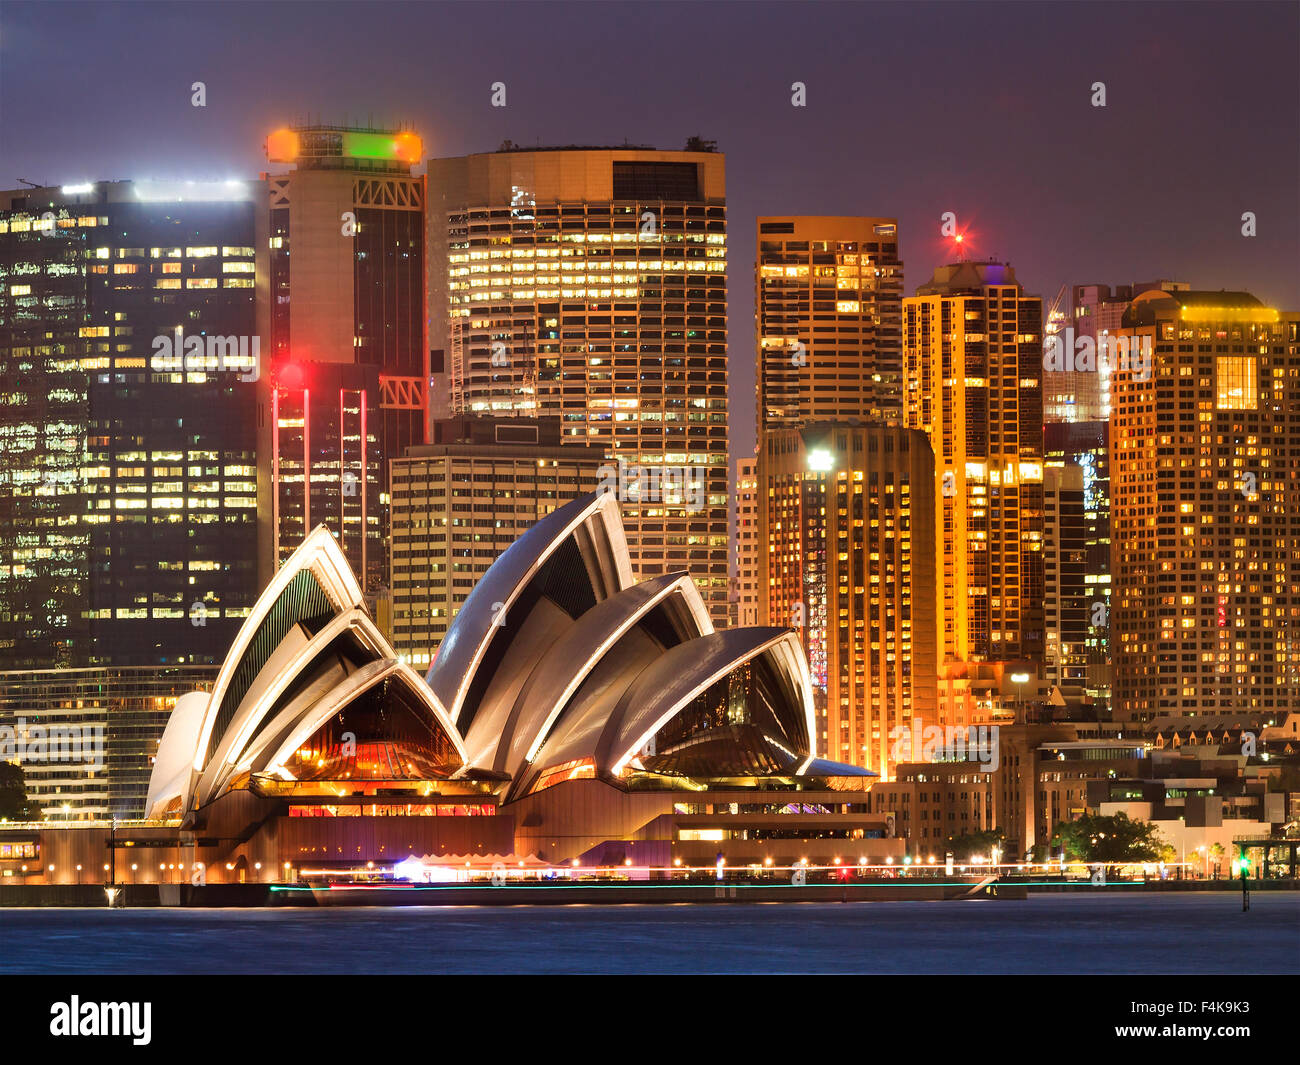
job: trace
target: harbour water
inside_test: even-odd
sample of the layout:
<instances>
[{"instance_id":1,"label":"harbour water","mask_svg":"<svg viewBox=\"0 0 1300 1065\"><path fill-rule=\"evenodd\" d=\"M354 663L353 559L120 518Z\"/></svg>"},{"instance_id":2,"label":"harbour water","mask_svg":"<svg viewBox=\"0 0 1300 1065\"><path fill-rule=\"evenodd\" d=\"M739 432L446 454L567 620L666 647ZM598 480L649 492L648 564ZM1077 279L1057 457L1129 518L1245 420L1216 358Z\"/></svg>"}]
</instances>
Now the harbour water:
<instances>
[{"instance_id":1,"label":"harbour water","mask_svg":"<svg viewBox=\"0 0 1300 1065\"><path fill-rule=\"evenodd\" d=\"M1239 895L1227 892L1137 894L1041 894L1019 901L668 905L267 909L0 909L0 973L462 973L825 973L1284 974L1300 973L1300 892L1255 892L1250 911L1243 914Z\"/></svg>"}]
</instances>

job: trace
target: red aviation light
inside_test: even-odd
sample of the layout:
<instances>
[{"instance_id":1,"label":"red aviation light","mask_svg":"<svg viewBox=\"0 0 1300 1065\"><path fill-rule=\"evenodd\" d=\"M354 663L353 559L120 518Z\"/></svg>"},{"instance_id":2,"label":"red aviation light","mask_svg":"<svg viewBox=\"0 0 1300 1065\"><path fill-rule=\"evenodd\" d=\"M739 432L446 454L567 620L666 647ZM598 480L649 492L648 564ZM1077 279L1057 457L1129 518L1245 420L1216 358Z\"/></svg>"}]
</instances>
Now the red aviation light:
<instances>
[{"instance_id":1,"label":"red aviation light","mask_svg":"<svg viewBox=\"0 0 1300 1065\"><path fill-rule=\"evenodd\" d=\"M275 375L276 382L279 387L291 391L300 391L306 387L306 371L302 364L293 362L282 363L276 370Z\"/></svg>"}]
</instances>

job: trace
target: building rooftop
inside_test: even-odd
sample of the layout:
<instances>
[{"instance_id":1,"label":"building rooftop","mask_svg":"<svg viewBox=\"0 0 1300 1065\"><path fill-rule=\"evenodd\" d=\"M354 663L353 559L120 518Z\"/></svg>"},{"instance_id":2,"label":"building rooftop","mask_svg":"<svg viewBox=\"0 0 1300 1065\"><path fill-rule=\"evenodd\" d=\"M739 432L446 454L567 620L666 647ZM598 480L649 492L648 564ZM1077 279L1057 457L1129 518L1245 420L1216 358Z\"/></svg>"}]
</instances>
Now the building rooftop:
<instances>
[{"instance_id":1,"label":"building rooftop","mask_svg":"<svg viewBox=\"0 0 1300 1065\"><path fill-rule=\"evenodd\" d=\"M967 261L939 266L935 270L931 281L918 287L916 291L916 296L935 295L955 295L969 293L979 293L987 286L1015 286L1018 294L1023 294L1023 289L1017 281L1014 269L1009 263L990 261Z\"/></svg>"}]
</instances>

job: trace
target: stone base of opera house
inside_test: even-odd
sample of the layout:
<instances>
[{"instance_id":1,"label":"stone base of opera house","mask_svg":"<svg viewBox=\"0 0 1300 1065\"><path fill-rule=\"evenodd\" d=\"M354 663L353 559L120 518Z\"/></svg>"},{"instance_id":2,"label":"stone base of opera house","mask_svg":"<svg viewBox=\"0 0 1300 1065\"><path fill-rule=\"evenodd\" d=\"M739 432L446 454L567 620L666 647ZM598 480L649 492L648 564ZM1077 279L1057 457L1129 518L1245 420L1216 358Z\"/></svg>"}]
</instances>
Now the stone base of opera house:
<instances>
[{"instance_id":1,"label":"stone base of opera house","mask_svg":"<svg viewBox=\"0 0 1300 1065\"><path fill-rule=\"evenodd\" d=\"M501 807L490 793L440 794L413 801L436 815L345 813L339 811L412 808L412 795L296 799L235 789L203 809L188 828L178 821L0 824L0 888L30 885L104 888L111 864L116 886L271 884L326 882L391 875L391 867L412 856L488 867L482 859L528 860L531 872L577 867L713 867L720 853L730 867L770 864L776 866L902 862L905 840L894 838L886 815L851 812L788 812L791 803L815 811L844 809L862 800L862 791L737 789L626 791L597 779L566 781Z\"/></svg>"}]
</instances>

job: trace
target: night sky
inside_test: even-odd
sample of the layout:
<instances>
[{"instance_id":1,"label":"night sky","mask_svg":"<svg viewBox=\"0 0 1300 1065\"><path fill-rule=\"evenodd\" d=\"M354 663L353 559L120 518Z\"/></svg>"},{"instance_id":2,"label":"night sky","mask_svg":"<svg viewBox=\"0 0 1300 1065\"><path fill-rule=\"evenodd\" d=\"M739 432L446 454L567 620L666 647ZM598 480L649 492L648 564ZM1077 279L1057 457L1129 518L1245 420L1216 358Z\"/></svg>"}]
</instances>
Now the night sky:
<instances>
[{"instance_id":1,"label":"night sky","mask_svg":"<svg viewBox=\"0 0 1300 1065\"><path fill-rule=\"evenodd\" d=\"M759 214L866 214L898 217L907 295L949 257L939 215L953 210L974 254L1011 261L1027 290L1051 300L1062 283L1123 283L1167 277L1205 288L1247 289L1270 304L1300 310L1300 5L1235 3L538 4L8 3L0 11L0 184L67 183L104 179L249 177L266 168L261 143L269 130L295 120L411 125L424 136L427 155L492 151L507 137L520 145L635 143L678 150L693 133L716 141L727 157L730 234L733 455L753 445L753 218ZM791 107L793 81L807 83L807 108ZM490 107L491 84L507 85L507 108ZM193 81L206 82L207 108L191 107ZM1256 213L1258 237L1240 235L1244 211ZM1095 81L1106 83L1107 107L1090 105Z\"/></svg>"}]
</instances>

